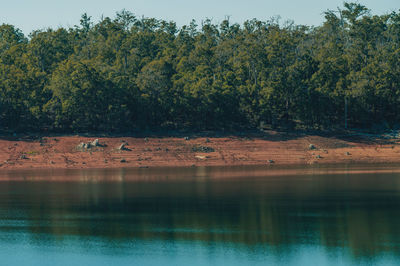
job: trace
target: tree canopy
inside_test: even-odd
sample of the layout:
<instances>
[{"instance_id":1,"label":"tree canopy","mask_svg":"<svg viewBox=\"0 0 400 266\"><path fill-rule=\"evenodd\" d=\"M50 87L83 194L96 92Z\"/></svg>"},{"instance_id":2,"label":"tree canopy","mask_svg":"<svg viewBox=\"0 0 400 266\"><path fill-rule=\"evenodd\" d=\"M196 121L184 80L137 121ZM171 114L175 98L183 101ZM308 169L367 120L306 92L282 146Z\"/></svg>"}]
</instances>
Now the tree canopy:
<instances>
[{"instance_id":1,"label":"tree canopy","mask_svg":"<svg viewBox=\"0 0 400 266\"><path fill-rule=\"evenodd\" d=\"M46 29L34 31L27 37L16 27L6 24L0 25L0 129L12 131L94 132L123 132L144 129L232 130L254 128L263 125L272 127L333 129L346 127L367 128L376 126L395 127L400 126L400 11L378 16L371 13L366 6L356 3L344 3L344 7L324 12L325 20L321 26L311 27L289 23L280 23L275 19L264 21L252 19L241 25L225 20L218 25L207 19L199 25L194 21L180 28L173 22L136 16L124 9L113 18L106 17L94 23L89 15L83 14L79 25L71 28Z\"/></svg>"}]
</instances>

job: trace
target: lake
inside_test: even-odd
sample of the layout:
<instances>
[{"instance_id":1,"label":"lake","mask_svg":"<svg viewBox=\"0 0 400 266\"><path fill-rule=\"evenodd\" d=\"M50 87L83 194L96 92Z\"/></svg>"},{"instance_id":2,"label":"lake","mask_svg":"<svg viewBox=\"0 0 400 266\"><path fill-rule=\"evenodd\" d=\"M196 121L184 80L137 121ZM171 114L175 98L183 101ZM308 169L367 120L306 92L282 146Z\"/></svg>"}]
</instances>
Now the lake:
<instances>
[{"instance_id":1,"label":"lake","mask_svg":"<svg viewBox=\"0 0 400 266\"><path fill-rule=\"evenodd\" d=\"M41 170L0 172L0 265L230 265L400 265L400 165L367 165L343 166L280 167L223 167L79 170Z\"/></svg>"}]
</instances>

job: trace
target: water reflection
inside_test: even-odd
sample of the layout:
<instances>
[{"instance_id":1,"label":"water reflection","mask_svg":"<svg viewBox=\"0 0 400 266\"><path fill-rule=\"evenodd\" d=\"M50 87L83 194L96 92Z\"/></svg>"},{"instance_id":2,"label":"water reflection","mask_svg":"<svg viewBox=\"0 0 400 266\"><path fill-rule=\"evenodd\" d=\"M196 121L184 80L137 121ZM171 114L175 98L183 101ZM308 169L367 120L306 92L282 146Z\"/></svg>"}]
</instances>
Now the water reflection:
<instances>
[{"instance_id":1,"label":"water reflection","mask_svg":"<svg viewBox=\"0 0 400 266\"><path fill-rule=\"evenodd\" d=\"M199 245L207 250L211 257L228 246L233 245L260 259L270 257L290 259L290 254L298 254L299 250L317 249L319 253L337 260L345 255L358 262L389 256L399 262L400 229L400 176L397 172L368 173L348 172L337 174L328 169L294 170L288 175L271 174L271 169L260 168L256 169L199 168L171 169L108 170L41 172L30 173L10 172L5 174L0 185L0 246L24 243L31 246L68 246L72 242L87 250L101 250L101 253L128 253L132 251L132 243L139 241L151 247L155 243L169 246L169 252L180 243L190 243L190 250ZM345 265L349 262L342 258Z\"/></svg>"}]
</instances>

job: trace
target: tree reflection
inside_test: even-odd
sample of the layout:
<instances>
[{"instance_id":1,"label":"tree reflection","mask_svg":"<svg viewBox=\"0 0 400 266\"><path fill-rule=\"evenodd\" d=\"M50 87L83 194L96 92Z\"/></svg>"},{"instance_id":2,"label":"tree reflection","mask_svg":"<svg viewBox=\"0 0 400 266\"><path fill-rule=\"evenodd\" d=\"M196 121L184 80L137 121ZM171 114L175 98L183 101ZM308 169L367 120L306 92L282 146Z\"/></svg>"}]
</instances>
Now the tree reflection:
<instances>
[{"instance_id":1,"label":"tree reflection","mask_svg":"<svg viewBox=\"0 0 400 266\"><path fill-rule=\"evenodd\" d=\"M376 256L384 252L390 252L397 256L400 237L400 207L400 194L397 188L397 176L393 174L375 175L339 175L321 176L317 174L305 176L288 176L276 178L238 178L230 180L190 178L155 182L152 178L135 182L125 181L129 174L123 171L123 178L113 178L114 182L3 182L0 188L0 232L28 232L31 236L33 242L38 235L48 235L50 241L61 241L70 236L86 238L97 237L117 243L121 240L137 239L154 240L181 240L200 241L208 243L236 243L249 247L264 246L279 253L294 250L300 245L322 246L327 249L336 248L346 249L357 258Z\"/></svg>"}]
</instances>

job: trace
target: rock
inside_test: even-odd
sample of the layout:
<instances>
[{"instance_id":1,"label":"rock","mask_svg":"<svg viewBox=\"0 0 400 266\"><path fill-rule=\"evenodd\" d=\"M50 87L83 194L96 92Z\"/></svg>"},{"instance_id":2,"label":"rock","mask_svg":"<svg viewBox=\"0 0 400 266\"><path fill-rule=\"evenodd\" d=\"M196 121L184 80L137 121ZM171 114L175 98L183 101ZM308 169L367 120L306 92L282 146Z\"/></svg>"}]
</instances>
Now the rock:
<instances>
[{"instance_id":1,"label":"rock","mask_svg":"<svg viewBox=\"0 0 400 266\"><path fill-rule=\"evenodd\" d=\"M316 150L316 148L314 144L310 144L309 146L309 150Z\"/></svg>"},{"instance_id":2,"label":"rock","mask_svg":"<svg viewBox=\"0 0 400 266\"><path fill-rule=\"evenodd\" d=\"M91 148L92 144L91 146L91 143L82 143L84 142L81 143L75 148L80 151L85 151Z\"/></svg>"},{"instance_id":3,"label":"rock","mask_svg":"<svg viewBox=\"0 0 400 266\"><path fill-rule=\"evenodd\" d=\"M95 140L91 142L91 146L95 147L99 147L100 146L99 141L97 138L96 140Z\"/></svg>"},{"instance_id":4,"label":"rock","mask_svg":"<svg viewBox=\"0 0 400 266\"><path fill-rule=\"evenodd\" d=\"M123 151L130 151L130 149L126 147L127 145L127 143L122 143L118 148L118 150Z\"/></svg>"},{"instance_id":5,"label":"rock","mask_svg":"<svg viewBox=\"0 0 400 266\"><path fill-rule=\"evenodd\" d=\"M76 148L77 150L82 151L84 150L85 144L86 143L81 143L77 145Z\"/></svg>"}]
</instances>

